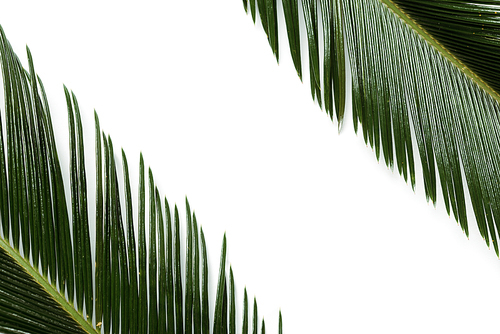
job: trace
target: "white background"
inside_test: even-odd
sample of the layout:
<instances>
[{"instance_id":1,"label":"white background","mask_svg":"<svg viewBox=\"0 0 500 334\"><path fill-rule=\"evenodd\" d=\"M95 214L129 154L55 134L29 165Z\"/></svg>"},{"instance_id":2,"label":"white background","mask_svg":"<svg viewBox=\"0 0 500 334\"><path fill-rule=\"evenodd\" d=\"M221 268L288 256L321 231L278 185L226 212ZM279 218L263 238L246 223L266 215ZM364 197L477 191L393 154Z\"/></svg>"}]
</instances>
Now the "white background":
<instances>
[{"instance_id":1,"label":"white background","mask_svg":"<svg viewBox=\"0 0 500 334\"><path fill-rule=\"evenodd\" d=\"M303 83L297 78L289 54L284 25L280 27L280 65L276 64L260 24L254 26L250 16L245 14L241 0L201 1L170 1L133 4L121 1L104 5L98 2L1 1L0 22L14 48L25 64L25 43L30 46L38 72L44 81L49 95L62 164L68 166L67 118L62 83L66 84L79 98L86 135L89 188L94 184L94 140L93 109L98 110L103 130L112 135L116 152L122 146L127 153L135 187L137 183L138 156L142 149L147 165L151 166L161 192L184 211L184 195L188 197L206 236L212 272L212 291L214 295L219 252L224 230L228 239L228 261L233 267L237 288L238 305L242 304L244 285L248 288L250 298L257 296L260 317L265 316L267 333L276 333L279 307L283 311L284 333L476 333L497 330L500 293L500 266L494 252L486 247L478 233L469 209L471 237L467 239L453 219L448 218L440 196L436 208L425 200L422 177L418 175L416 193L397 174L376 161L374 154L354 132L349 108L341 133L311 99L307 74Z\"/></svg>"}]
</instances>

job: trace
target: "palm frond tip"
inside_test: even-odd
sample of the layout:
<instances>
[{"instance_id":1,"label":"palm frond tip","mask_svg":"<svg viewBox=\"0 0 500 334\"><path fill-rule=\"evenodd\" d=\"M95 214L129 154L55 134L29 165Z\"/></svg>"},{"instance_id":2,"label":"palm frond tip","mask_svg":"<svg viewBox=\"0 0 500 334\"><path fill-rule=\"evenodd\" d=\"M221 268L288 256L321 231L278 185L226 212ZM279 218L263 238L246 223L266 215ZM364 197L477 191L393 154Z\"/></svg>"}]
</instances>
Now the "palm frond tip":
<instances>
[{"instance_id":1,"label":"palm frond tip","mask_svg":"<svg viewBox=\"0 0 500 334\"><path fill-rule=\"evenodd\" d=\"M363 139L374 149L377 159L383 158L387 166L395 166L400 174L415 187L416 178L415 174L414 147L418 150L423 172L423 182L427 199L435 203L438 195L438 177L444 204L448 212L453 215L465 233L469 235L464 188L468 188L478 228L488 247L491 243L497 254L500 225L500 157L497 153L500 147L500 101L498 80L500 23L500 6L490 1L475 1L465 2L445 0L441 1L339 0L302 0L304 18L300 21L294 10L297 0L283 0L283 7L292 59L300 77L300 61L296 55L301 46L296 37L296 31L302 29L307 32L307 40L312 96L321 104L322 98L327 113L332 117L334 109L339 125L343 119L345 95L344 47L347 48L351 70L353 115L355 131L362 125ZM319 57L319 33L324 35L323 42L324 55ZM297 28L303 22L304 26Z\"/></svg>"},{"instance_id":2,"label":"palm frond tip","mask_svg":"<svg viewBox=\"0 0 500 334\"><path fill-rule=\"evenodd\" d=\"M55 143L47 97L41 80L36 74L32 57L28 48L29 71L24 69L0 26L0 57L4 87L6 132L5 141L0 127L0 215L2 219L0 245L0 331L8 333L163 333L209 333L209 327L223 330L234 326L234 277L230 269L231 302L228 306L225 266L226 258L226 239L224 235L219 286L223 286L214 315L210 321L208 289L208 270L207 251L204 236L186 199L187 246L184 306L180 256L180 220L176 205L173 216L166 197L162 207L162 198L155 184L152 171L148 169L149 211L146 217L146 191L144 158L140 155L139 200L139 231L137 240L134 229L132 198L127 160L122 149L123 182L117 178L117 164L112 139L101 130L98 116L95 112L96 183L95 250L91 250L89 224L94 220L88 216L87 185L83 139L82 117L75 94L65 87L69 126L71 217L71 226L65 196L65 187ZM149 248L146 250L146 219L149 224ZM125 208L121 207L120 190L124 192ZM92 262L96 265L93 275Z\"/></svg>"}]
</instances>

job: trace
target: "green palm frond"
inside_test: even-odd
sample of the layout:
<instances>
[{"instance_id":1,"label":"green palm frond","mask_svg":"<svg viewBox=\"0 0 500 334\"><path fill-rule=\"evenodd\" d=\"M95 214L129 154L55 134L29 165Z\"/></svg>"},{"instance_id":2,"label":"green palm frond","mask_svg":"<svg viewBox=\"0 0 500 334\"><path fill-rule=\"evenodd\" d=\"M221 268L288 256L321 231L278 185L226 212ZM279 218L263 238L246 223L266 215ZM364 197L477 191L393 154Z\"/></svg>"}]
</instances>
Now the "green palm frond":
<instances>
[{"instance_id":1,"label":"green palm frond","mask_svg":"<svg viewBox=\"0 0 500 334\"><path fill-rule=\"evenodd\" d=\"M386 165L397 170L414 189L416 180L415 174L414 145L418 151L423 171L423 180L427 199L436 202L439 185L448 214L453 215L467 236L469 232L464 187L468 188L474 213L481 236L499 255L500 207L500 157L498 153L500 146L500 100L497 70L498 66L500 5L491 1L475 1L469 2L446 0L441 1L341 0L302 0L304 18L300 21L296 12L298 0L283 0L285 22L292 58L297 71L301 77L300 46L297 30L306 30L312 95L332 118L334 110L340 127L343 119L345 103L345 83L344 46L347 50L352 78L353 115L355 131L360 123L364 140L374 149L377 159L383 158ZM261 21L270 41L277 40L277 31L268 29L270 13L265 17L261 15ZM324 36L320 46L319 33ZM325 54L319 56L321 48Z\"/></svg>"},{"instance_id":2,"label":"green palm frond","mask_svg":"<svg viewBox=\"0 0 500 334\"><path fill-rule=\"evenodd\" d=\"M226 238L224 234L220 263L216 308L212 315L209 308L207 251L204 234L186 198L186 255L181 254L179 209L175 206L172 214L167 198L162 199L150 167L146 186L144 160L141 153L139 164L139 182L138 239L135 234L132 198L127 159L122 149L123 181L118 178L116 155L111 137L102 131L95 112L96 196L95 220L89 213L85 160L84 133L79 105L75 94L64 87L68 114L70 165L69 171L71 207L66 204L65 184L57 152L47 96L41 80L36 74L31 53L27 47L29 70L25 70L0 26L0 57L4 89L6 137L0 130L0 214L2 219L0 245L0 333L211 333L226 333L228 325L231 333L235 333L236 313L233 270L229 267L229 284L226 269ZM95 250L91 246L90 225L95 223ZM187 261L182 269L181 256Z\"/></svg>"}]
</instances>

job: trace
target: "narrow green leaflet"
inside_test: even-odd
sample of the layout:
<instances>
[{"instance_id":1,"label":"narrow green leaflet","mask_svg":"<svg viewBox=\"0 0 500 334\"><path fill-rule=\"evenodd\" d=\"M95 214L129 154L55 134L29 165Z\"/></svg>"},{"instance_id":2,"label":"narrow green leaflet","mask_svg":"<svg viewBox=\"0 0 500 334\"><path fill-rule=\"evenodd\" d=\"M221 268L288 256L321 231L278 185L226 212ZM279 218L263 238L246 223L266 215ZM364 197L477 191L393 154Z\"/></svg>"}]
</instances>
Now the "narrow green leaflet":
<instances>
[{"instance_id":1,"label":"narrow green leaflet","mask_svg":"<svg viewBox=\"0 0 500 334\"><path fill-rule=\"evenodd\" d=\"M266 9L267 13L266 14L268 22L268 37L269 43L277 61L279 62L279 58L278 35L278 30L277 11L277 7L276 0L266 0Z\"/></svg>"},{"instance_id":2,"label":"narrow green leaflet","mask_svg":"<svg viewBox=\"0 0 500 334\"><path fill-rule=\"evenodd\" d=\"M222 312L219 333L223 334L228 333L228 294L227 279L225 279L224 282L223 296L222 303Z\"/></svg>"},{"instance_id":3,"label":"narrow green leaflet","mask_svg":"<svg viewBox=\"0 0 500 334\"><path fill-rule=\"evenodd\" d=\"M199 241L198 226L196 216L193 211L192 231L193 241L193 264L192 262L193 270L192 274L193 294L193 332L197 334L201 333L201 329L202 320L201 322L202 307L200 297L200 256Z\"/></svg>"},{"instance_id":4,"label":"narrow green leaflet","mask_svg":"<svg viewBox=\"0 0 500 334\"><path fill-rule=\"evenodd\" d=\"M267 14L267 7L266 9L267 0L255 0L257 4L259 15L261 19L262 26L266 35L269 39L269 32Z\"/></svg>"},{"instance_id":5,"label":"narrow green leaflet","mask_svg":"<svg viewBox=\"0 0 500 334\"><path fill-rule=\"evenodd\" d=\"M279 334L282 334L283 332L282 316L281 310L280 309L279 316Z\"/></svg>"},{"instance_id":6,"label":"narrow green leaflet","mask_svg":"<svg viewBox=\"0 0 500 334\"><path fill-rule=\"evenodd\" d=\"M324 93L324 103L325 111L331 116L329 117L333 117L333 96L332 92L333 90L332 85L333 83L332 74L332 21L330 15L332 13L331 6L331 2L327 0L320 1L322 17L323 27L324 55L323 60L324 67L323 71Z\"/></svg>"},{"instance_id":7,"label":"narrow green leaflet","mask_svg":"<svg viewBox=\"0 0 500 334\"><path fill-rule=\"evenodd\" d=\"M345 57L344 40L342 3L339 1L331 1L332 9L332 16L333 18L331 23L333 27L332 38L333 47L332 52L332 76L334 93L334 97L336 117L339 123L339 128L341 125L344 117L346 98L346 78ZM326 95L326 87L324 92Z\"/></svg>"},{"instance_id":8,"label":"narrow green leaflet","mask_svg":"<svg viewBox=\"0 0 500 334\"><path fill-rule=\"evenodd\" d=\"M85 167L83 136L83 132L80 111L76 97L72 92L72 98L75 111L75 118L77 138L78 156L77 154L78 170L78 177L79 215L80 219L79 223L79 227L82 239L82 253L83 257L82 261L84 293L86 312L86 316L88 320L91 320L93 315L93 291L92 268L92 264L90 242L88 222L87 201L87 185Z\"/></svg>"},{"instance_id":9,"label":"narrow green leaflet","mask_svg":"<svg viewBox=\"0 0 500 334\"><path fill-rule=\"evenodd\" d=\"M129 307L129 324L130 332L134 333L138 331L138 293L137 270L137 258L134 227L133 222L133 213L128 166L126 156L124 151L122 149L122 158L125 189L126 215L128 255L129 281L129 296L130 300Z\"/></svg>"},{"instance_id":10,"label":"narrow green leaflet","mask_svg":"<svg viewBox=\"0 0 500 334\"><path fill-rule=\"evenodd\" d=\"M208 265L206 244L203 230L200 226L201 253L202 258L201 269L201 323L201 329L203 334L210 334L210 319L209 315L208 292Z\"/></svg>"},{"instance_id":11,"label":"narrow green leaflet","mask_svg":"<svg viewBox=\"0 0 500 334\"><path fill-rule=\"evenodd\" d=\"M319 55L318 26L318 14L317 5L315 0L304 0L302 3L303 7L304 17L308 39L309 57L310 78L310 82L312 98L317 100L321 107L322 102L321 95Z\"/></svg>"},{"instance_id":12,"label":"narrow green leaflet","mask_svg":"<svg viewBox=\"0 0 500 334\"><path fill-rule=\"evenodd\" d=\"M224 235L221 253L220 265L219 270L219 276L217 288L215 307L213 332L214 334L223 333L223 317L224 315L223 302L226 283L225 262L226 264L226 236Z\"/></svg>"},{"instance_id":13,"label":"narrow green leaflet","mask_svg":"<svg viewBox=\"0 0 500 334\"><path fill-rule=\"evenodd\" d=\"M114 276L119 276L113 279L115 282L113 292L115 294L112 298L114 302L113 306L113 331L116 332L120 331L125 332L129 331L130 309L129 304L130 297L129 290L129 278L128 271L127 252L125 240L125 234L123 224L118 183L112 140L108 136L109 149L110 159L109 157L111 176L109 179L111 191L112 199L111 211L114 237L112 238L113 260Z\"/></svg>"},{"instance_id":14,"label":"narrow green leaflet","mask_svg":"<svg viewBox=\"0 0 500 334\"><path fill-rule=\"evenodd\" d=\"M110 261L111 251L110 247L111 241L111 229L110 225L111 216L110 203L111 199L110 192L110 181L105 182L105 196L104 228L103 232L104 236L103 241L103 271L102 275L103 279L103 294L102 298L103 304L102 308L103 310L103 318L101 324L103 327L105 333L109 333L111 326L111 259ZM107 137L102 132L102 139L104 150L105 163L104 164L104 176L105 180L110 180L110 169L111 163L109 163L109 151Z\"/></svg>"},{"instance_id":15,"label":"narrow green leaflet","mask_svg":"<svg viewBox=\"0 0 500 334\"><path fill-rule=\"evenodd\" d=\"M109 184L110 193L110 219L109 223L111 236L110 240L111 258L110 276L111 290L111 328L113 333L118 333L118 329L120 328L120 301L122 296L120 289L123 277L120 273L119 265L118 216L117 207L115 199L117 195L116 185L114 181L114 151L112 142L110 137L108 135L108 152L109 156L108 160L109 166L109 174L106 180Z\"/></svg>"},{"instance_id":16,"label":"narrow green leaflet","mask_svg":"<svg viewBox=\"0 0 500 334\"><path fill-rule=\"evenodd\" d=\"M243 317L242 330L242 334L248 334L248 327L249 329L248 320L248 300L247 291L245 287L244 292L244 296Z\"/></svg>"},{"instance_id":17,"label":"narrow green leaflet","mask_svg":"<svg viewBox=\"0 0 500 334\"><path fill-rule=\"evenodd\" d=\"M167 275L165 243L165 229L163 221L163 216L161 204L161 198L157 187L155 190L156 212L158 237L158 268L159 272L158 281L158 333L166 333L167 323L166 301L167 293Z\"/></svg>"},{"instance_id":18,"label":"narrow green leaflet","mask_svg":"<svg viewBox=\"0 0 500 334\"><path fill-rule=\"evenodd\" d=\"M186 209L186 223L187 227L186 238L186 269L185 284L186 288L185 297L185 308L184 312L185 318L185 327L184 332L187 334L191 334L192 332L193 301L193 275L192 271L193 263L193 234L192 219L190 207L187 197L185 201Z\"/></svg>"},{"instance_id":19,"label":"narrow green leaflet","mask_svg":"<svg viewBox=\"0 0 500 334\"><path fill-rule=\"evenodd\" d=\"M30 72L25 74L25 78L23 87L27 90L29 89L28 80L31 84L31 99L33 102L31 106L33 113L29 120L32 125L32 130L35 134L38 149L35 164L37 167L38 182L39 189L44 195L40 201L41 223L43 236L44 248L46 255L45 265L43 269L45 274L50 271L51 284L56 284L56 265L54 226L51 203L49 171L49 165L47 160L48 148L46 137L46 130L43 120L43 107L38 88L38 84L31 53L27 46L27 52ZM27 235L23 234L24 238L23 242L30 243ZM81 133L81 128L77 128L78 133ZM79 146L83 145L79 142ZM29 247L22 245L26 248Z\"/></svg>"},{"instance_id":20,"label":"narrow green leaflet","mask_svg":"<svg viewBox=\"0 0 500 334\"><path fill-rule=\"evenodd\" d=\"M139 224L139 237L138 241L139 253L139 273L138 271L139 279L139 310L138 314L139 326L139 333L147 333L148 314L147 293L146 257L146 249L145 206L145 196L144 173L144 160L142 154L140 156L139 181L139 216L138 220Z\"/></svg>"},{"instance_id":21,"label":"narrow green leaflet","mask_svg":"<svg viewBox=\"0 0 500 334\"><path fill-rule=\"evenodd\" d=\"M173 243L173 264L174 280L175 316L175 323L176 333L181 332L184 330L183 314L182 289L180 251L180 222L178 210L176 204L174 210Z\"/></svg>"},{"instance_id":22,"label":"narrow green leaflet","mask_svg":"<svg viewBox=\"0 0 500 334\"><path fill-rule=\"evenodd\" d=\"M255 23L256 21L256 0L249 0L250 5L250 9L253 22Z\"/></svg>"},{"instance_id":23,"label":"narrow green leaflet","mask_svg":"<svg viewBox=\"0 0 500 334\"><path fill-rule=\"evenodd\" d=\"M166 243L167 255L166 259L167 275L167 300L166 298L167 306L167 333L171 334L175 333L175 319L174 296L174 282L173 259L173 235L172 231L173 227L171 213L169 205L167 200L165 197L165 206L166 228ZM202 300L205 301L205 296L202 296ZM208 296L206 296L206 301L208 301Z\"/></svg>"},{"instance_id":24,"label":"narrow green leaflet","mask_svg":"<svg viewBox=\"0 0 500 334\"><path fill-rule=\"evenodd\" d=\"M149 203L150 201L149 212L150 221L149 230L149 260L148 264L149 274L149 332L158 332L157 289L157 258L156 251L157 253L156 238L156 218L155 195L154 177L150 168L149 171Z\"/></svg>"},{"instance_id":25,"label":"narrow green leaflet","mask_svg":"<svg viewBox=\"0 0 500 334\"><path fill-rule=\"evenodd\" d=\"M74 246L75 268L75 274L76 300L78 309L81 313L83 311L84 293L84 285L83 240L80 217L79 184L78 177L79 177L77 161L77 146L75 136L76 131L75 126L73 106L71 99L70 93L64 85L64 89L68 112L69 126L70 164L71 197L72 207L72 221ZM42 256L44 255L42 251Z\"/></svg>"},{"instance_id":26,"label":"narrow green leaflet","mask_svg":"<svg viewBox=\"0 0 500 334\"><path fill-rule=\"evenodd\" d=\"M252 321L253 324L252 331L253 334L257 334L258 332L258 311L256 299L254 296L253 312L253 316Z\"/></svg>"},{"instance_id":27,"label":"narrow green leaflet","mask_svg":"<svg viewBox=\"0 0 500 334\"><path fill-rule=\"evenodd\" d=\"M230 266L229 285L229 317L229 334L235 334L236 332L236 306L235 295L234 278L232 269Z\"/></svg>"},{"instance_id":28,"label":"narrow green leaflet","mask_svg":"<svg viewBox=\"0 0 500 334\"><path fill-rule=\"evenodd\" d=\"M102 323L103 301L103 290L104 286L103 271L103 225L104 221L103 212L103 172L101 134L99 119L97 114L94 110L95 128L96 173L96 213L95 236L95 307L96 323L98 328Z\"/></svg>"},{"instance_id":29,"label":"narrow green leaflet","mask_svg":"<svg viewBox=\"0 0 500 334\"><path fill-rule=\"evenodd\" d=\"M298 4L298 0L283 0L283 8L287 33L289 44L290 51L295 68L300 79L302 80L302 69L300 51L300 34L299 25Z\"/></svg>"}]
</instances>

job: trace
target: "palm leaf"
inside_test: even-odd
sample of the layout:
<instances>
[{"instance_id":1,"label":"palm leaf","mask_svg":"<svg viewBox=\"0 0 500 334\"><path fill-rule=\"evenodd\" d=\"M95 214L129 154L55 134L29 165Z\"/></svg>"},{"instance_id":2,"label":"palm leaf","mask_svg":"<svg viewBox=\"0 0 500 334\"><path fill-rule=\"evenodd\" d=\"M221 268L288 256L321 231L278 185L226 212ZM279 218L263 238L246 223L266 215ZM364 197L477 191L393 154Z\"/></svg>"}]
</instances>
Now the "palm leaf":
<instances>
[{"instance_id":1,"label":"palm leaf","mask_svg":"<svg viewBox=\"0 0 500 334\"><path fill-rule=\"evenodd\" d=\"M287 43L280 40L280 69L270 54L262 53L259 46L268 47L268 39L256 34L250 19L245 20L240 1L228 1L222 12L217 12L224 2L213 7L213 11L194 11L191 26L205 26L194 35L170 33L180 21L171 19L188 12L191 6L184 4L174 13L159 6L145 15L149 23L162 22L160 29L147 24L130 26L130 12L115 16L109 7L97 12L80 7L85 14L69 19L56 15L59 9L44 2L44 10L35 11L36 15L24 12L18 1L4 6L19 9L2 11L12 42L27 40L39 60L48 49L53 50L43 64L57 63L47 70L38 59L37 68L45 79L58 77L53 69L64 69L65 81L78 77L71 85L78 93L80 103L99 107L101 120L118 141L138 156L137 142L148 141L144 153L156 170L167 170L169 193L176 194L176 180L181 190L177 197L183 201L185 189L200 212L214 211L212 222L220 223L219 231L205 225L209 257L227 227L231 253L235 250L234 241L243 248L256 247L270 255L281 254L284 260L279 273L262 278L258 269L271 268L275 258L254 253L245 262L231 256L235 273L248 269L249 275L280 294L292 290L283 280L302 288L311 262L318 265L320 277L329 277L309 288L307 296L301 295L301 303L286 302L287 331L292 327L299 332L321 332L326 324L318 320L315 327L300 328L301 318L314 318L317 314L301 305L324 305L325 313L335 317L332 326L360 327L359 314L367 318L364 333L378 328L397 333L396 326L412 323L423 332L428 331L438 313L442 331L478 332L474 324L486 329L492 324L486 318L494 319L496 294L494 256L484 257L486 249L478 249L478 259L472 256L477 243L473 233L470 242L451 224L433 218L434 209L408 191L402 191L402 184L373 159L371 153L353 133L337 136L332 125L313 108L307 91L293 75L286 52ZM207 62L192 59L206 40L220 48L215 52L204 52ZM64 128L68 125L65 115L57 116L59 97L51 102L54 122L62 118ZM265 242L278 225L287 237ZM261 305L270 303L259 295L259 315L265 315L267 328L271 319ZM216 205L202 208L199 203L212 203L204 198L213 198L225 208L222 216ZM58 83L45 82L49 90L62 93ZM472 313L457 323L453 319L465 309ZM109 17L121 33L109 35ZM439 200L437 219L445 216L443 201ZM162 62L179 64L174 73L171 66L155 69ZM298 239L306 242L303 252L295 253ZM134 40L141 48L130 49L130 36L141 36ZM154 51L147 47L153 35L158 42ZM141 59L146 59L136 73L132 64ZM417 194L423 196L423 183L417 179ZM308 68L304 67L304 83L309 86ZM221 26L231 27L232 36L222 32ZM344 120L344 129L351 127L351 116ZM55 123L58 139L65 132ZM191 99L193 91L201 94L201 100ZM6 16L14 12L26 14L21 21L17 15ZM172 42L179 46L180 52L172 52ZM198 73L195 86L189 73ZM302 312L291 317L292 307ZM66 166L65 155L60 151L61 162ZM471 286L471 293L457 293ZM68 147L63 137L61 148ZM138 166L134 158L131 169ZM241 230L243 237L234 238ZM91 17L93 25L85 24ZM147 128L147 133L135 132ZM141 7L140 16L147 11ZM241 151L229 145L234 143Z\"/></svg>"},{"instance_id":2,"label":"palm leaf","mask_svg":"<svg viewBox=\"0 0 500 334\"><path fill-rule=\"evenodd\" d=\"M304 25L302 29L307 31L311 76L316 86L321 85L325 110L332 118L334 109L338 123L343 121L345 95L344 40L348 51L352 77L353 116L355 127L361 123L364 141L374 149L377 159L382 155L386 165L392 168L395 164L399 173L415 188L415 171L413 147L415 141L421 161L426 198L436 203L439 184L447 212L454 216L468 237L469 233L464 188L468 188L475 217L481 235L488 245L492 244L497 255L500 224L500 197L499 178L500 156L496 153L500 146L499 128L500 97L496 92L499 88L495 69L498 64L498 5L489 1L379 1L319 0L321 9L316 10L316 1L304 1ZM284 0L286 27L295 67L299 68L295 59L299 44L294 37L300 21L292 12L293 5ZM324 55L322 59L324 79L320 82L317 29L322 30ZM318 89L312 86L313 96L322 104ZM322 16L321 25L316 16L319 10ZM336 102L333 109L332 91Z\"/></svg>"},{"instance_id":3,"label":"palm leaf","mask_svg":"<svg viewBox=\"0 0 500 334\"><path fill-rule=\"evenodd\" d=\"M198 239L198 224L186 198L186 222L188 230L186 244L185 311L182 303L180 222L177 206L174 211L174 224L166 198L164 207L150 167L148 171L149 209L146 216L145 166L142 153L140 157L139 200L139 239L135 239L131 190L126 156L122 149L123 169L123 183L119 180L113 142L101 129L98 117L95 112L96 184L95 250L91 249L90 222L87 199L87 182L82 117L76 96L64 86L68 115L69 131L71 216L67 211L64 182L58 157L47 98L42 82L36 73L30 50L27 49L29 71L25 70L0 26L0 57L3 77L7 136L0 143L0 179L2 191L0 206L2 221L0 244L0 331L7 333L129 333L171 333L200 332L210 321L207 288L208 265L205 241L201 230L201 246ZM219 288L223 286L222 294L218 294L213 326L225 332L228 325L227 312L231 306L231 324L234 324L234 277L230 269L232 304L227 303L227 286L225 278L226 240L224 235L221 257ZM146 218L149 223L149 242L146 242ZM121 208L123 188L125 208ZM200 264L203 268L200 288ZM95 272L92 264L95 259Z\"/></svg>"}]
</instances>

